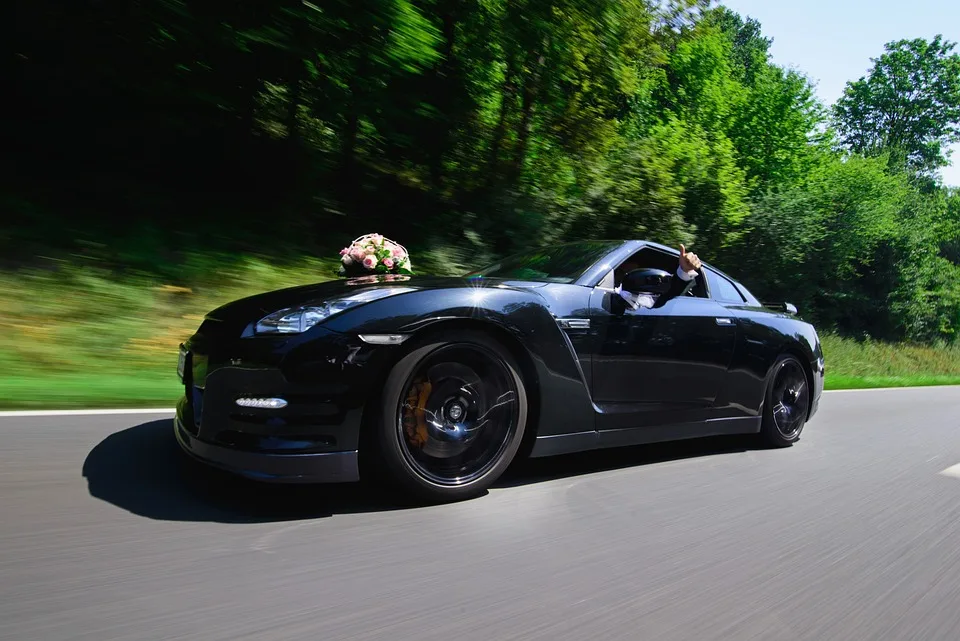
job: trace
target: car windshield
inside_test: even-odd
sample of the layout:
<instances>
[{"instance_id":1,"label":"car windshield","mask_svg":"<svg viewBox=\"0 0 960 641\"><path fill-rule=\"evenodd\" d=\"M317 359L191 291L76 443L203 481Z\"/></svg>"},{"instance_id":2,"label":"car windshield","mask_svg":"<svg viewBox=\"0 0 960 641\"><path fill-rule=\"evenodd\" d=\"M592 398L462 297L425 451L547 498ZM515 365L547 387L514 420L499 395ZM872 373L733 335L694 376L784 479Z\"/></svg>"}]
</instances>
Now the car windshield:
<instances>
[{"instance_id":1,"label":"car windshield","mask_svg":"<svg viewBox=\"0 0 960 641\"><path fill-rule=\"evenodd\" d=\"M475 277L532 280L561 283L573 283L593 264L619 245L621 243L593 241L585 241L541 248L513 255L486 267L469 273L465 277Z\"/></svg>"}]
</instances>

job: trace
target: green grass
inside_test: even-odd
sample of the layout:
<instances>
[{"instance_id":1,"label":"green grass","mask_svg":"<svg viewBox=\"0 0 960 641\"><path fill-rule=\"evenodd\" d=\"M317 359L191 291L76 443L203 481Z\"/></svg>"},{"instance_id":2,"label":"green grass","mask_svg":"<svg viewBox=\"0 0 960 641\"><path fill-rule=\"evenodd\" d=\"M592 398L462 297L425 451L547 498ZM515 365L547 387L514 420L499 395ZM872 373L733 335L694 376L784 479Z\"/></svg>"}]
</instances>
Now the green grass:
<instances>
[{"instance_id":1,"label":"green grass","mask_svg":"<svg viewBox=\"0 0 960 641\"><path fill-rule=\"evenodd\" d=\"M930 386L955 385L960 385L960 376L917 375L905 376L861 376L829 375L825 382L825 389L832 390L884 388Z\"/></svg>"},{"instance_id":2,"label":"green grass","mask_svg":"<svg viewBox=\"0 0 960 641\"><path fill-rule=\"evenodd\" d=\"M827 373L825 385L827 389L852 389L960 384L960 347L943 345L933 346L882 343L870 341L855 341L830 335L821 336Z\"/></svg>"},{"instance_id":3,"label":"green grass","mask_svg":"<svg viewBox=\"0 0 960 641\"><path fill-rule=\"evenodd\" d=\"M232 260L203 257L193 261L189 286L161 281L143 274L125 274L121 279L93 264L55 263L49 268L0 273L0 408L171 407L181 392L175 373L177 346L194 331L207 311L231 300L258 292L335 278L335 261L306 258L286 267L255 259ZM828 389L960 384L960 347L903 345L859 342L827 335L823 336ZM460 272L465 268L433 252L420 261L421 271L440 273Z\"/></svg>"},{"instance_id":4,"label":"green grass","mask_svg":"<svg viewBox=\"0 0 960 641\"><path fill-rule=\"evenodd\" d=\"M172 408L183 391L176 374L174 354L172 367L167 367L165 371L145 371L134 374L96 373L92 375L73 373L57 373L21 376L9 375L0 377L0 388L3 392L0 398L0 408L7 409L146 408Z\"/></svg>"},{"instance_id":5,"label":"green grass","mask_svg":"<svg viewBox=\"0 0 960 641\"><path fill-rule=\"evenodd\" d=\"M206 258L198 260L192 271L199 274L188 287L160 281L143 274L124 275L122 280L93 264L53 264L50 269L36 269L0 274L0 408L170 406L179 394L176 372L177 346L195 331L205 313L222 304L254 293L335 278L336 262L306 258L293 267L280 267L261 260L250 259L231 263Z\"/></svg>"}]
</instances>

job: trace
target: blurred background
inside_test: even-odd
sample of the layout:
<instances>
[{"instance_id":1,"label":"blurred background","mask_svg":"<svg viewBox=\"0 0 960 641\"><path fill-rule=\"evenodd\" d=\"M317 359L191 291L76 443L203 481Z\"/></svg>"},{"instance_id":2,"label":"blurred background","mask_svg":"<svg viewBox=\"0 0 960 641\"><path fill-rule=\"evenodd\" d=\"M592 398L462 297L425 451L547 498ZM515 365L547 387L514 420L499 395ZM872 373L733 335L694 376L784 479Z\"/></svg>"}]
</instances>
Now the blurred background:
<instances>
[{"instance_id":1,"label":"blurred background","mask_svg":"<svg viewBox=\"0 0 960 641\"><path fill-rule=\"evenodd\" d=\"M589 237L633 237L686 246L744 281L762 300L789 300L820 329L825 342L829 387L960 382L960 194L941 179L960 121L960 60L951 41L938 37L881 42L837 102L824 105L804 71L773 64L770 39L759 22L715 2L688 0L140 0L15 0L4 50L3 152L7 157L0 187L0 407L169 405L177 398L176 347L216 305L258 291L334 278L339 249L361 234L379 231L409 247L417 273L459 274L518 249Z\"/></svg>"}]
</instances>

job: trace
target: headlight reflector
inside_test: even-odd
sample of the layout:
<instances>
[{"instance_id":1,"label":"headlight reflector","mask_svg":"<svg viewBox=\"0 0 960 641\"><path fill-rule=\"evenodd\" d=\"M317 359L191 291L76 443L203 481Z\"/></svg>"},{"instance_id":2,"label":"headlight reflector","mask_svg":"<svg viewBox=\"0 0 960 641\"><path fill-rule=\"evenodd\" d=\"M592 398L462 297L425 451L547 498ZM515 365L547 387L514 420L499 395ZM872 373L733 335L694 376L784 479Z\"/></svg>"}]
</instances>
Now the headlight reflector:
<instances>
[{"instance_id":1,"label":"headlight reflector","mask_svg":"<svg viewBox=\"0 0 960 641\"><path fill-rule=\"evenodd\" d=\"M268 334L296 334L305 332L322 321L340 312L360 304L370 302L390 296L408 292L415 291L412 287L383 287L385 288L363 290L352 294L327 300L320 303L292 308L285 308L266 316L255 324L255 333L259 335Z\"/></svg>"}]
</instances>

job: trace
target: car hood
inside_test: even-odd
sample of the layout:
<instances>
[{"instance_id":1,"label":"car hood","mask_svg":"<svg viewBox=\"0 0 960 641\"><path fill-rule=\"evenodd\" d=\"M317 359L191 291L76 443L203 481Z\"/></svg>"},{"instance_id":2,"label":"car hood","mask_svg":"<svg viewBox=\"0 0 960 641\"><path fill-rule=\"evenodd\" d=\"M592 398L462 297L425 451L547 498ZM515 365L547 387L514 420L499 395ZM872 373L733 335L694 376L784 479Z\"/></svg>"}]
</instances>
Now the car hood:
<instances>
[{"instance_id":1,"label":"car hood","mask_svg":"<svg viewBox=\"0 0 960 641\"><path fill-rule=\"evenodd\" d=\"M271 291L236 300L207 313L207 318L224 321L248 322L282 309L315 303L367 289L398 287L414 288L423 290L436 289L476 288L480 282L487 287L495 286L520 289L542 288L548 283L531 281L450 277L410 276L366 276L354 278L347 278Z\"/></svg>"}]
</instances>

